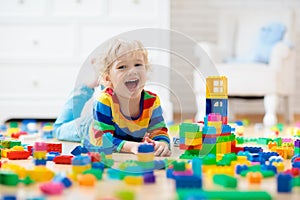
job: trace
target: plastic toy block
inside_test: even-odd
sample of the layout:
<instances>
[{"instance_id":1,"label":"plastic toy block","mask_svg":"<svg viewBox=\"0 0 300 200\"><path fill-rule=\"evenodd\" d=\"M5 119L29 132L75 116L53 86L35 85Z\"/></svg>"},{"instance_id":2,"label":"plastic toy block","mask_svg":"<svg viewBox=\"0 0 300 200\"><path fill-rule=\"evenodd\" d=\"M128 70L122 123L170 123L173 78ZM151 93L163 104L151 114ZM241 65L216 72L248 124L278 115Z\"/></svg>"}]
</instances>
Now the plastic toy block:
<instances>
[{"instance_id":1,"label":"plastic toy block","mask_svg":"<svg viewBox=\"0 0 300 200\"><path fill-rule=\"evenodd\" d=\"M66 176L61 174L57 174L53 179L52 181L54 182L58 182L63 184L65 188L68 188L72 186L72 181Z\"/></svg>"},{"instance_id":2,"label":"plastic toy block","mask_svg":"<svg viewBox=\"0 0 300 200\"><path fill-rule=\"evenodd\" d=\"M10 186L15 186L19 183L19 179L17 174L13 172L7 171L0 171L0 184Z\"/></svg>"},{"instance_id":3,"label":"plastic toy block","mask_svg":"<svg viewBox=\"0 0 300 200\"><path fill-rule=\"evenodd\" d=\"M271 165L261 165L261 170L268 171L266 170L270 170L273 171L276 175L277 171L277 168L275 166Z\"/></svg>"},{"instance_id":4,"label":"plastic toy block","mask_svg":"<svg viewBox=\"0 0 300 200\"><path fill-rule=\"evenodd\" d=\"M227 116L228 104L228 99L224 98L207 98L206 101L206 114L213 113L219 113L223 116Z\"/></svg>"},{"instance_id":5,"label":"plastic toy block","mask_svg":"<svg viewBox=\"0 0 300 200\"><path fill-rule=\"evenodd\" d=\"M228 200L237 199L250 200L254 199L265 200L270 200L273 198L272 197L268 192L264 191L214 191L212 190L208 191L204 191L192 189L179 189L181 190L177 190L178 199L217 199ZM190 198L191 196L192 194L192 197L196 196L196 198Z\"/></svg>"},{"instance_id":6,"label":"plastic toy block","mask_svg":"<svg viewBox=\"0 0 300 200\"><path fill-rule=\"evenodd\" d=\"M192 146L197 146L202 144L202 138L198 138L192 139L186 138L185 141L185 145Z\"/></svg>"},{"instance_id":7,"label":"plastic toy block","mask_svg":"<svg viewBox=\"0 0 300 200\"><path fill-rule=\"evenodd\" d=\"M73 165L79 166L83 166L87 165L91 163L91 158L89 156L85 156L77 155L79 156L74 156L72 159L72 165L75 166Z\"/></svg>"},{"instance_id":8,"label":"plastic toy block","mask_svg":"<svg viewBox=\"0 0 300 200\"><path fill-rule=\"evenodd\" d=\"M92 169L98 169L103 171L105 167L104 163L100 162L92 162Z\"/></svg>"},{"instance_id":9,"label":"plastic toy block","mask_svg":"<svg viewBox=\"0 0 300 200\"><path fill-rule=\"evenodd\" d=\"M185 136L184 137L189 139L202 138L202 132L185 132Z\"/></svg>"},{"instance_id":10,"label":"plastic toy block","mask_svg":"<svg viewBox=\"0 0 300 200\"><path fill-rule=\"evenodd\" d=\"M78 173L77 178L79 185L88 186L93 186L95 185L97 180L95 176L91 174L79 174Z\"/></svg>"},{"instance_id":11,"label":"plastic toy block","mask_svg":"<svg viewBox=\"0 0 300 200\"><path fill-rule=\"evenodd\" d=\"M260 147L250 147L246 146L245 148L244 146L244 151L247 151L251 153L258 153L263 151L264 150Z\"/></svg>"},{"instance_id":12,"label":"plastic toy block","mask_svg":"<svg viewBox=\"0 0 300 200\"><path fill-rule=\"evenodd\" d=\"M292 182L292 186L295 187L300 187L300 176L296 177L293 177Z\"/></svg>"},{"instance_id":13,"label":"plastic toy block","mask_svg":"<svg viewBox=\"0 0 300 200\"><path fill-rule=\"evenodd\" d=\"M91 165L76 165L78 166L72 165L72 170L73 174L78 175L76 174L81 174L85 171L91 169Z\"/></svg>"},{"instance_id":14,"label":"plastic toy block","mask_svg":"<svg viewBox=\"0 0 300 200\"><path fill-rule=\"evenodd\" d=\"M57 152L62 153L62 143L46 143L47 147L47 152Z\"/></svg>"},{"instance_id":15,"label":"plastic toy block","mask_svg":"<svg viewBox=\"0 0 300 200\"><path fill-rule=\"evenodd\" d=\"M113 199L128 200L133 200L137 199L135 193L133 191L125 190L119 190L115 192L114 195L115 198L111 198Z\"/></svg>"},{"instance_id":16,"label":"plastic toy block","mask_svg":"<svg viewBox=\"0 0 300 200\"><path fill-rule=\"evenodd\" d=\"M285 167L283 162L273 162L272 165L276 167L278 173L279 172L283 172Z\"/></svg>"},{"instance_id":17,"label":"plastic toy block","mask_svg":"<svg viewBox=\"0 0 300 200\"><path fill-rule=\"evenodd\" d=\"M55 161L55 164L71 164L72 162L72 160L73 156L71 155L58 155L60 156L56 156L53 160L54 163Z\"/></svg>"},{"instance_id":18,"label":"plastic toy block","mask_svg":"<svg viewBox=\"0 0 300 200\"><path fill-rule=\"evenodd\" d=\"M231 129L232 129L230 125L224 124L222 126L222 133L231 133Z\"/></svg>"},{"instance_id":19,"label":"plastic toy block","mask_svg":"<svg viewBox=\"0 0 300 200\"><path fill-rule=\"evenodd\" d=\"M205 134L216 134L217 133L217 129L215 127L211 126L204 126L202 130L202 133Z\"/></svg>"},{"instance_id":20,"label":"plastic toy block","mask_svg":"<svg viewBox=\"0 0 300 200\"><path fill-rule=\"evenodd\" d=\"M148 174L144 174L143 178L144 178L143 182L146 184L151 184L156 182L156 178L154 174L152 173L146 173Z\"/></svg>"},{"instance_id":21,"label":"plastic toy block","mask_svg":"<svg viewBox=\"0 0 300 200\"><path fill-rule=\"evenodd\" d=\"M287 170L283 173L287 174L287 173L293 176L294 177L300 176L300 169L298 168L292 168Z\"/></svg>"},{"instance_id":22,"label":"plastic toy block","mask_svg":"<svg viewBox=\"0 0 300 200\"><path fill-rule=\"evenodd\" d=\"M178 176L174 177L176 184L176 189L185 188L196 188L201 189L202 187L202 178L197 176Z\"/></svg>"},{"instance_id":23,"label":"plastic toy block","mask_svg":"<svg viewBox=\"0 0 300 200\"><path fill-rule=\"evenodd\" d=\"M53 161L53 159L57 156L61 154L58 152L50 152L46 154L47 159L45 160L49 161Z\"/></svg>"},{"instance_id":24,"label":"plastic toy block","mask_svg":"<svg viewBox=\"0 0 300 200\"><path fill-rule=\"evenodd\" d=\"M294 142L294 147L296 147L300 148L300 139L296 139Z\"/></svg>"},{"instance_id":25,"label":"plastic toy block","mask_svg":"<svg viewBox=\"0 0 300 200\"><path fill-rule=\"evenodd\" d=\"M47 151L34 151L33 153L33 157L36 159L46 159L47 157Z\"/></svg>"},{"instance_id":26,"label":"plastic toy block","mask_svg":"<svg viewBox=\"0 0 300 200\"><path fill-rule=\"evenodd\" d=\"M154 152L154 146L151 144L146 143L144 144L140 144L138 148L138 153L150 153Z\"/></svg>"},{"instance_id":27,"label":"plastic toy block","mask_svg":"<svg viewBox=\"0 0 300 200\"><path fill-rule=\"evenodd\" d=\"M16 146L21 146L21 141L12 141L14 140L10 141L9 146L9 148L12 148Z\"/></svg>"},{"instance_id":28,"label":"plastic toy block","mask_svg":"<svg viewBox=\"0 0 300 200\"><path fill-rule=\"evenodd\" d=\"M174 171L185 171L186 169L186 163L184 162L177 162L177 161L173 163L173 167Z\"/></svg>"},{"instance_id":29,"label":"plastic toy block","mask_svg":"<svg viewBox=\"0 0 300 200\"><path fill-rule=\"evenodd\" d=\"M8 170L13 172L17 174L19 178L23 178L26 177L27 171L26 173L26 168L19 165L6 162L2 163L2 170Z\"/></svg>"},{"instance_id":30,"label":"plastic toy block","mask_svg":"<svg viewBox=\"0 0 300 200\"><path fill-rule=\"evenodd\" d=\"M154 169L157 170L161 170L165 169L165 166L166 164L164 160L154 160L154 167L155 165Z\"/></svg>"},{"instance_id":31,"label":"plastic toy block","mask_svg":"<svg viewBox=\"0 0 300 200\"><path fill-rule=\"evenodd\" d=\"M193 146L182 144L180 144L179 147L181 150L201 150L202 148L202 144L197 145Z\"/></svg>"},{"instance_id":32,"label":"plastic toy block","mask_svg":"<svg viewBox=\"0 0 300 200\"><path fill-rule=\"evenodd\" d=\"M99 169L92 169L94 168L86 170L81 174L91 174L96 177L97 180L101 180L102 178L103 170Z\"/></svg>"},{"instance_id":33,"label":"plastic toy block","mask_svg":"<svg viewBox=\"0 0 300 200\"><path fill-rule=\"evenodd\" d=\"M292 167L295 168L299 168L300 170L300 162L294 162L293 164L292 162Z\"/></svg>"},{"instance_id":34,"label":"plastic toy block","mask_svg":"<svg viewBox=\"0 0 300 200\"><path fill-rule=\"evenodd\" d=\"M88 156L91 158L91 162L100 162L101 160L101 155L97 152L88 152Z\"/></svg>"},{"instance_id":35,"label":"plastic toy block","mask_svg":"<svg viewBox=\"0 0 300 200\"><path fill-rule=\"evenodd\" d=\"M12 132L11 137L17 139L22 135L28 135L28 133L24 131L19 131L21 132L13 133Z\"/></svg>"},{"instance_id":36,"label":"plastic toy block","mask_svg":"<svg viewBox=\"0 0 300 200\"><path fill-rule=\"evenodd\" d=\"M202 160L199 158L193 158L192 161L192 168L194 176L201 177L202 177Z\"/></svg>"},{"instance_id":37,"label":"plastic toy block","mask_svg":"<svg viewBox=\"0 0 300 200\"><path fill-rule=\"evenodd\" d=\"M51 195L58 195L62 194L62 193L64 189L64 185L62 183L58 182L47 182L49 183L44 183L40 185L40 189L44 194Z\"/></svg>"},{"instance_id":38,"label":"plastic toy block","mask_svg":"<svg viewBox=\"0 0 300 200\"><path fill-rule=\"evenodd\" d=\"M203 165L215 165L216 163L216 156L213 154L209 154L203 158L202 161Z\"/></svg>"},{"instance_id":39,"label":"plastic toy block","mask_svg":"<svg viewBox=\"0 0 300 200\"><path fill-rule=\"evenodd\" d=\"M217 143L217 139L215 138L208 138L207 137L203 138L203 142L202 140L203 144L213 144Z\"/></svg>"},{"instance_id":40,"label":"plastic toy block","mask_svg":"<svg viewBox=\"0 0 300 200\"><path fill-rule=\"evenodd\" d=\"M7 158L11 160L19 160L28 159L29 155L30 157L30 152L26 151L11 151L7 152Z\"/></svg>"},{"instance_id":41,"label":"plastic toy block","mask_svg":"<svg viewBox=\"0 0 300 200\"><path fill-rule=\"evenodd\" d=\"M5 200L17 200L17 197L14 195L2 195L2 198L0 199Z\"/></svg>"},{"instance_id":42,"label":"plastic toy block","mask_svg":"<svg viewBox=\"0 0 300 200\"><path fill-rule=\"evenodd\" d=\"M142 176L127 176L124 178L124 182L127 184L132 185L142 185L144 182L144 177Z\"/></svg>"},{"instance_id":43,"label":"plastic toy block","mask_svg":"<svg viewBox=\"0 0 300 200\"><path fill-rule=\"evenodd\" d=\"M247 165L236 165L236 169L235 170L236 174L240 174L244 171L247 171L249 169Z\"/></svg>"},{"instance_id":44,"label":"plastic toy block","mask_svg":"<svg viewBox=\"0 0 300 200\"><path fill-rule=\"evenodd\" d=\"M34 145L34 151L47 151L47 144L44 142L35 142Z\"/></svg>"},{"instance_id":45,"label":"plastic toy block","mask_svg":"<svg viewBox=\"0 0 300 200\"><path fill-rule=\"evenodd\" d=\"M207 120L210 121L221 121L221 117L223 117L218 113L209 113L207 116Z\"/></svg>"},{"instance_id":46,"label":"plastic toy block","mask_svg":"<svg viewBox=\"0 0 300 200\"><path fill-rule=\"evenodd\" d=\"M33 160L33 161L36 166L41 165L46 165L46 161L48 161L44 159L38 160L37 159Z\"/></svg>"},{"instance_id":47,"label":"plastic toy block","mask_svg":"<svg viewBox=\"0 0 300 200\"><path fill-rule=\"evenodd\" d=\"M277 156L273 156L269 157L269 161L272 165L273 162L283 162L283 158L280 156L279 155L277 152Z\"/></svg>"},{"instance_id":48,"label":"plastic toy block","mask_svg":"<svg viewBox=\"0 0 300 200\"><path fill-rule=\"evenodd\" d=\"M27 170L27 173L30 178L34 181L39 182L50 181L54 176L54 172L44 166L35 166L33 169Z\"/></svg>"},{"instance_id":49,"label":"plastic toy block","mask_svg":"<svg viewBox=\"0 0 300 200\"><path fill-rule=\"evenodd\" d=\"M260 184L262 180L263 177L261 173L259 172L248 172L246 176L249 183L252 184Z\"/></svg>"},{"instance_id":50,"label":"plastic toy block","mask_svg":"<svg viewBox=\"0 0 300 200\"><path fill-rule=\"evenodd\" d=\"M237 186L237 179L231 176L230 176L223 174L217 174L213 176L213 182L216 184L223 186L227 188L236 188Z\"/></svg>"},{"instance_id":51,"label":"plastic toy block","mask_svg":"<svg viewBox=\"0 0 300 200\"><path fill-rule=\"evenodd\" d=\"M223 76L210 76L206 78L206 98L214 98L218 97L227 98L228 91L227 90L228 86L227 77Z\"/></svg>"},{"instance_id":52,"label":"plastic toy block","mask_svg":"<svg viewBox=\"0 0 300 200\"><path fill-rule=\"evenodd\" d=\"M277 192L291 192L292 190L292 176L289 174L284 174L280 173L279 175L278 173L277 180Z\"/></svg>"},{"instance_id":53,"label":"plastic toy block","mask_svg":"<svg viewBox=\"0 0 300 200\"><path fill-rule=\"evenodd\" d=\"M71 152L72 155L76 156L81 154L81 146L76 146Z\"/></svg>"},{"instance_id":54,"label":"plastic toy block","mask_svg":"<svg viewBox=\"0 0 300 200\"><path fill-rule=\"evenodd\" d=\"M138 153L137 156L137 160L140 162L150 162L154 160L154 153Z\"/></svg>"}]
</instances>

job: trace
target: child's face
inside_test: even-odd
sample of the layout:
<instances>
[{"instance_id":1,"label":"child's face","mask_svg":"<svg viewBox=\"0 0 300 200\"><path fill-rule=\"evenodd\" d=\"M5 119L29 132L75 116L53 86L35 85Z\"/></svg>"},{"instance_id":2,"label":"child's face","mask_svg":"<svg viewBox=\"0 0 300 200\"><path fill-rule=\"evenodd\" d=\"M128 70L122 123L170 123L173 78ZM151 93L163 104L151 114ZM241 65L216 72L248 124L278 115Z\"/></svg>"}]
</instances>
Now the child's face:
<instances>
[{"instance_id":1,"label":"child's face","mask_svg":"<svg viewBox=\"0 0 300 200\"><path fill-rule=\"evenodd\" d=\"M139 51L135 51L124 55L118 58L113 64L109 72L108 79L112 88L113 88L115 93L120 97L127 98L136 98L140 96L146 82L146 69L144 57L143 53Z\"/></svg>"}]
</instances>

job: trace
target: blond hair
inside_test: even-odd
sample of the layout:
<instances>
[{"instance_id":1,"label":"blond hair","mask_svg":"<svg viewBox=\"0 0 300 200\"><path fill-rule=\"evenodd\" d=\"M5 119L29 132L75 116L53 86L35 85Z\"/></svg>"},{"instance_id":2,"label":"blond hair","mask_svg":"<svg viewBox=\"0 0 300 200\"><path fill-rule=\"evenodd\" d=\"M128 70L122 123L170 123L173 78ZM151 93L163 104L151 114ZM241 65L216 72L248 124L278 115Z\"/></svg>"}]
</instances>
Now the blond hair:
<instances>
[{"instance_id":1,"label":"blond hair","mask_svg":"<svg viewBox=\"0 0 300 200\"><path fill-rule=\"evenodd\" d=\"M99 82L101 83L104 76L108 74L114 62L120 57L124 55L129 53L142 52L144 58L146 70L148 70L149 69L148 52L140 41L136 40L129 41L121 39L115 39L110 43L109 44L107 50L100 59L98 63L98 64L100 71Z\"/></svg>"}]
</instances>

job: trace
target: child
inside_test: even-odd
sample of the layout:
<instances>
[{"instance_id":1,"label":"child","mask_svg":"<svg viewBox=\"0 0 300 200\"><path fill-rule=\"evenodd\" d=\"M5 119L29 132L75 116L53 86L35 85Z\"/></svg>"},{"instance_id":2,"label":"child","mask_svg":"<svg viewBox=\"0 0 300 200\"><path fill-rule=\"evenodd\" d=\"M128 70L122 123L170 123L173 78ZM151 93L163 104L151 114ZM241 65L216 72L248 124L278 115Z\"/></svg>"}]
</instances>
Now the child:
<instances>
[{"instance_id":1,"label":"child","mask_svg":"<svg viewBox=\"0 0 300 200\"><path fill-rule=\"evenodd\" d=\"M101 82L105 87L95 102L93 108L93 119L90 117L80 117L80 113L86 101L91 98L94 89L84 86L78 88L73 99L74 108L76 112L71 112L74 116L72 120L68 121L64 120L64 117L59 117L53 126L58 139L66 139L76 141L83 139L84 143L89 142L93 145L101 145L103 133L111 132L113 136L113 144L118 152L124 152L137 153L138 146L142 142L153 143L156 156L168 156L171 154L170 149L170 141L165 123L162 114L159 97L154 93L144 90L147 72L149 67L147 51L139 41L127 41L116 39L111 44L107 52L100 61L101 71ZM80 135L68 135L63 132L68 125L73 129L74 133L78 131ZM71 120L70 113L66 112L62 114ZM77 95L77 93L82 93L85 95Z\"/></svg>"}]
</instances>

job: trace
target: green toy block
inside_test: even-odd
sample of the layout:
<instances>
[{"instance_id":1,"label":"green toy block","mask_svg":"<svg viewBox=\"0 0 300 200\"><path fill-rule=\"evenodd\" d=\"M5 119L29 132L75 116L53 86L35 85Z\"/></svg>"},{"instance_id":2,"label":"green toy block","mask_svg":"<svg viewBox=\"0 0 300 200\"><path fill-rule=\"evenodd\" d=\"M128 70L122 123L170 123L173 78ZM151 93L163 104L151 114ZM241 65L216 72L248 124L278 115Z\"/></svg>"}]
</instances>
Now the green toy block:
<instances>
[{"instance_id":1,"label":"green toy block","mask_svg":"<svg viewBox=\"0 0 300 200\"><path fill-rule=\"evenodd\" d=\"M202 159L203 165L216 165L216 158L215 154L209 154Z\"/></svg>"},{"instance_id":2,"label":"green toy block","mask_svg":"<svg viewBox=\"0 0 300 200\"><path fill-rule=\"evenodd\" d=\"M21 146L21 141L10 141L10 147L8 148L11 148L15 146Z\"/></svg>"},{"instance_id":3,"label":"green toy block","mask_svg":"<svg viewBox=\"0 0 300 200\"><path fill-rule=\"evenodd\" d=\"M25 185L29 185L34 183L36 182L29 177L31 176L26 176L25 179L19 180L19 182L23 183Z\"/></svg>"},{"instance_id":4,"label":"green toy block","mask_svg":"<svg viewBox=\"0 0 300 200\"><path fill-rule=\"evenodd\" d=\"M245 140L244 142L244 137L236 137L236 144L244 144Z\"/></svg>"},{"instance_id":5,"label":"green toy block","mask_svg":"<svg viewBox=\"0 0 300 200\"><path fill-rule=\"evenodd\" d=\"M118 199L123 200L135 200L136 198L135 193L133 191L125 190L118 190L120 191L116 191L114 196Z\"/></svg>"},{"instance_id":6,"label":"green toy block","mask_svg":"<svg viewBox=\"0 0 300 200\"><path fill-rule=\"evenodd\" d=\"M258 144L266 145L273 140L269 138L258 138L257 143Z\"/></svg>"},{"instance_id":7,"label":"green toy block","mask_svg":"<svg viewBox=\"0 0 300 200\"><path fill-rule=\"evenodd\" d=\"M185 132L185 136L183 137L187 138L192 139L198 138L202 138L202 133L200 132Z\"/></svg>"},{"instance_id":8,"label":"green toy block","mask_svg":"<svg viewBox=\"0 0 300 200\"><path fill-rule=\"evenodd\" d=\"M184 162L174 162L173 165L173 170L176 171L185 171L186 169L185 165L186 167L186 163Z\"/></svg>"},{"instance_id":9,"label":"green toy block","mask_svg":"<svg viewBox=\"0 0 300 200\"><path fill-rule=\"evenodd\" d=\"M236 188L237 186L237 179L234 177L228 175L222 174L215 174L213 177L213 182L216 184L223 186L227 188Z\"/></svg>"},{"instance_id":10,"label":"green toy block","mask_svg":"<svg viewBox=\"0 0 300 200\"><path fill-rule=\"evenodd\" d=\"M296 176L298 177L293 177L292 182L293 187L300 187L300 176Z\"/></svg>"},{"instance_id":11,"label":"green toy block","mask_svg":"<svg viewBox=\"0 0 300 200\"><path fill-rule=\"evenodd\" d=\"M276 138L272 140L274 141L278 144L276 145L280 147L281 145L282 147L282 138Z\"/></svg>"},{"instance_id":12,"label":"green toy block","mask_svg":"<svg viewBox=\"0 0 300 200\"><path fill-rule=\"evenodd\" d=\"M19 180L18 175L12 172L8 171L0 171L0 184L10 186L16 186L19 182Z\"/></svg>"},{"instance_id":13,"label":"green toy block","mask_svg":"<svg viewBox=\"0 0 300 200\"><path fill-rule=\"evenodd\" d=\"M197 124L189 123L181 123L179 126L179 133L180 137L185 137L185 133L188 132L199 132L199 126Z\"/></svg>"},{"instance_id":14,"label":"green toy block","mask_svg":"<svg viewBox=\"0 0 300 200\"><path fill-rule=\"evenodd\" d=\"M216 191L210 190L212 191L207 191L191 189L179 189L181 190L177 190L177 198L178 200L191 199L212 199L233 200L241 200L239 199L247 200L253 200L251 199L260 200L270 200L273 198L272 197L268 192L264 191L234 191L236 190L230 191Z\"/></svg>"},{"instance_id":15,"label":"green toy block","mask_svg":"<svg viewBox=\"0 0 300 200\"><path fill-rule=\"evenodd\" d=\"M82 173L85 174L91 174L95 176L97 180L101 180L102 178L103 171L99 169L89 169L87 170L86 170Z\"/></svg>"}]
</instances>

